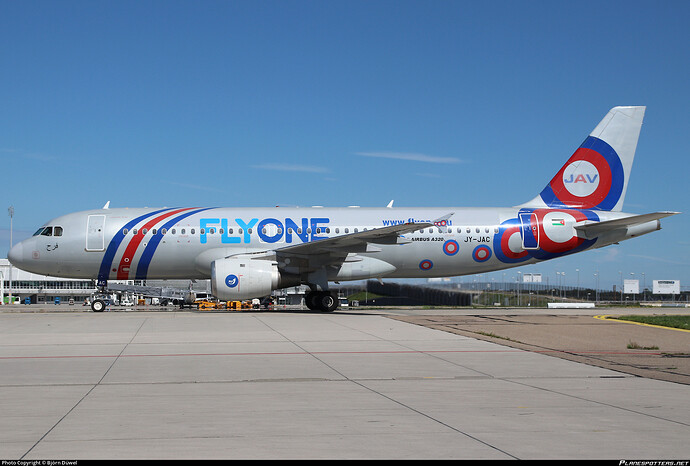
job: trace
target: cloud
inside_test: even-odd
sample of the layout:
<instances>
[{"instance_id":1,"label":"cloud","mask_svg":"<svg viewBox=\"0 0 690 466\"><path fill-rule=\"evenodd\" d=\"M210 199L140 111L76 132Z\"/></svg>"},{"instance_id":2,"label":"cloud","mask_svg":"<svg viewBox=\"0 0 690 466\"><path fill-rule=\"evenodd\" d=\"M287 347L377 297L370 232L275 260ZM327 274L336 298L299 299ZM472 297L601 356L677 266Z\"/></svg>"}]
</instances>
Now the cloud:
<instances>
[{"instance_id":1,"label":"cloud","mask_svg":"<svg viewBox=\"0 0 690 466\"><path fill-rule=\"evenodd\" d=\"M190 184L176 182L170 181L163 181L166 183L172 185L178 186L184 188L196 190L215 192L221 193L226 191L209 186Z\"/></svg>"},{"instance_id":2,"label":"cloud","mask_svg":"<svg viewBox=\"0 0 690 466\"><path fill-rule=\"evenodd\" d=\"M665 263L677 265L685 265L688 263L684 261L679 261L658 257L642 255L634 254L629 254L629 257L634 257L647 260Z\"/></svg>"},{"instance_id":3,"label":"cloud","mask_svg":"<svg viewBox=\"0 0 690 466\"><path fill-rule=\"evenodd\" d=\"M261 170L283 171L294 172L321 173L327 173L331 171L325 167L304 165L280 164L275 164L267 163L269 164L253 165L250 167Z\"/></svg>"},{"instance_id":4,"label":"cloud","mask_svg":"<svg viewBox=\"0 0 690 466\"><path fill-rule=\"evenodd\" d=\"M386 152L357 152L356 155L371 157L396 159L401 160L414 161L428 163L455 164L458 163L463 163L466 161L452 157L440 157L417 153Z\"/></svg>"},{"instance_id":5,"label":"cloud","mask_svg":"<svg viewBox=\"0 0 690 466\"><path fill-rule=\"evenodd\" d=\"M596 257L595 262L599 263L612 262L617 261L620 254L620 249L614 248L608 248L604 254L601 254Z\"/></svg>"},{"instance_id":6,"label":"cloud","mask_svg":"<svg viewBox=\"0 0 690 466\"><path fill-rule=\"evenodd\" d=\"M24 159L25 158L41 162L48 162L52 161L57 160L57 157L53 155L44 154L38 153L27 153L23 154Z\"/></svg>"}]
</instances>

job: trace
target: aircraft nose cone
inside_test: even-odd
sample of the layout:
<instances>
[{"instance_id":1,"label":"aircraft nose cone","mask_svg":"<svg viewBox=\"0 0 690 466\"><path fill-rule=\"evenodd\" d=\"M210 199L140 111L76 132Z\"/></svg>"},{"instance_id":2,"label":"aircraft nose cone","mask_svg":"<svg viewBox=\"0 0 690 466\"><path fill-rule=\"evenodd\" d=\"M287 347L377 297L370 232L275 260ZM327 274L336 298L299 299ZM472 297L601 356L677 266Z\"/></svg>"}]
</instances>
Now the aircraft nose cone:
<instances>
[{"instance_id":1,"label":"aircraft nose cone","mask_svg":"<svg viewBox=\"0 0 690 466\"><path fill-rule=\"evenodd\" d=\"M8 258L12 265L19 267L24 260L24 245L20 242L12 247L8 254Z\"/></svg>"}]
</instances>

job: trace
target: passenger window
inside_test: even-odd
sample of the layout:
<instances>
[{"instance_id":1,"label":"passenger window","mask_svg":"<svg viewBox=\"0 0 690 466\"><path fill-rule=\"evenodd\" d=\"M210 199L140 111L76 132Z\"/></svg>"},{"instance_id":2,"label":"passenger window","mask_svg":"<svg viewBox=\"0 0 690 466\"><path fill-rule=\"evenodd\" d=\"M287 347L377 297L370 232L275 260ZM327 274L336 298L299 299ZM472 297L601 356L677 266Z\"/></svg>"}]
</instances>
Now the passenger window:
<instances>
[{"instance_id":1,"label":"passenger window","mask_svg":"<svg viewBox=\"0 0 690 466\"><path fill-rule=\"evenodd\" d=\"M466 233L469 233L467 234L471 233L471 228L469 227L466 228Z\"/></svg>"},{"instance_id":2,"label":"passenger window","mask_svg":"<svg viewBox=\"0 0 690 466\"><path fill-rule=\"evenodd\" d=\"M137 229L133 229L132 232L133 230L133 235L137 235L138 231Z\"/></svg>"},{"instance_id":3,"label":"passenger window","mask_svg":"<svg viewBox=\"0 0 690 466\"><path fill-rule=\"evenodd\" d=\"M57 226L55 227L54 228L54 236L62 236L63 230L63 228L58 226Z\"/></svg>"},{"instance_id":4,"label":"passenger window","mask_svg":"<svg viewBox=\"0 0 690 466\"><path fill-rule=\"evenodd\" d=\"M152 235L156 235L157 233L157 229L153 228L155 229L152 229Z\"/></svg>"},{"instance_id":5,"label":"passenger window","mask_svg":"<svg viewBox=\"0 0 690 466\"><path fill-rule=\"evenodd\" d=\"M167 229L163 228L162 230L161 228L161 234L164 235L167 233Z\"/></svg>"},{"instance_id":6,"label":"passenger window","mask_svg":"<svg viewBox=\"0 0 690 466\"><path fill-rule=\"evenodd\" d=\"M480 228L478 227L476 227L475 231L477 232L475 233L480 233Z\"/></svg>"},{"instance_id":7,"label":"passenger window","mask_svg":"<svg viewBox=\"0 0 690 466\"><path fill-rule=\"evenodd\" d=\"M125 228L124 230L123 228L123 235L127 235L128 231L129 230Z\"/></svg>"},{"instance_id":8,"label":"passenger window","mask_svg":"<svg viewBox=\"0 0 690 466\"><path fill-rule=\"evenodd\" d=\"M215 235L215 228L210 228L209 231L209 233L213 235L214 233Z\"/></svg>"},{"instance_id":9,"label":"passenger window","mask_svg":"<svg viewBox=\"0 0 690 466\"><path fill-rule=\"evenodd\" d=\"M185 229L181 229L181 233L183 236L186 232L186 230Z\"/></svg>"},{"instance_id":10,"label":"passenger window","mask_svg":"<svg viewBox=\"0 0 690 466\"><path fill-rule=\"evenodd\" d=\"M193 227L190 232L192 235L195 234L195 230Z\"/></svg>"},{"instance_id":11,"label":"passenger window","mask_svg":"<svg viewBox=\"0 0 690 466\"><path fill-rule=\"evenodd\" d=\"M142 234L142 235L146 235L148 231L147 229L143 229L141 230Z\"/></svg>"},{"instance_id":12,"label":"passenger window","mask_svg":"<svg viewBox=\"0 0 690 466\"><path fill-rule=\"evenodd\" d=\"M349 233L349 228L345 228L345 230L344 230L346 234Z\"/></svg>"},{"instance_id":13,"label":"passenger window","mask_svg":"<svg viewBox=\"0 0 690 466\"><path fill-rule=\"evenodd\" d=\"M173 228L171 231L172 235L175 235L176 233L176 229Z\"/></svg>"}]
</instances>

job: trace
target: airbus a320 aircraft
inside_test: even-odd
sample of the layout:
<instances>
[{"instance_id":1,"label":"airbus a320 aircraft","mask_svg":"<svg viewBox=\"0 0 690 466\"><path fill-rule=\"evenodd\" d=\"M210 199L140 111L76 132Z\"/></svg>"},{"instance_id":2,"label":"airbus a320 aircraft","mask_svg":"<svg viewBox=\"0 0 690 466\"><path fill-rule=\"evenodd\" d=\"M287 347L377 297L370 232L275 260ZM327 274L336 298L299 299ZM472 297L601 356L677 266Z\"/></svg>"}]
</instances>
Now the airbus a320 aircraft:
<instances>
[{"instance_id":1,"label":"airbus a320 aircraft","mask_svg":"<svg viewBox=\"0 0 690 466\"><path fill-rule=\"evenodd\" d=\"M660 229L660 220L676 212L660 212L636 215L621 212L646 107L616 107L611 110L538 195L528 203L506 208L393 208L391 203L385 208L216 208L106 208L69 214L47 222L34 235L11 248L9 258L14 266L35 273L61 277L95 279L103 292L108 280L147 279L211 279L213 295L222 300L240 300L266 296L276 289L305 284L311 288L305 300L311 310L334 311L339 303L329 289L329 282L378 278L425 278L474 274L530 264L616 243ZM103 311L104 301L94 300L92 310Z\"/></svg>"}]
</instances>

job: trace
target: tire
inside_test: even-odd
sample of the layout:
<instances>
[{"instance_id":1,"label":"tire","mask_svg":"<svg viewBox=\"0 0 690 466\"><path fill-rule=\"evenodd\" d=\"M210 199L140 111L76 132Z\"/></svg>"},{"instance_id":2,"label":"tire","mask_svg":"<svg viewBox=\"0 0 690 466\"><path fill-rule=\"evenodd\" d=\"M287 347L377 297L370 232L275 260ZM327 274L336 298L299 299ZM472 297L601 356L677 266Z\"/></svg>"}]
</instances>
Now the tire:
<instances>
[{"instance_id":1,"label":"tire","mask_svg":"<svg viewBox=\"0 0 690 466\"><path fill-rule=\"evenodd\" d=\"M316 301L319 309L324 312L332 312L336 310L339 304L337 298L332 293L328 292L321 292L318 297Z\"/></svg>"},{"instance_id":2,"label":"tire","mask_svg":"<svg viewBox=\"0 0 690 466\"><path fill-rule=\"evenodd\" d=\"M306 294L305 298L305 304L309 310L319 310L317 300L318 296L319 298L319 293L317 292L311 291Z\"/></svg>"},{"instance_id":3,"label":"tire","mask_svg":"<svg viewBox=\"0 0 690 466\"><path fill-rule=\"evenodd\" d=\"M105 304L103 300L97 299L92 302L91 307L94 312L102 312L105 308Z\"/></svg>"}]
</instances>

